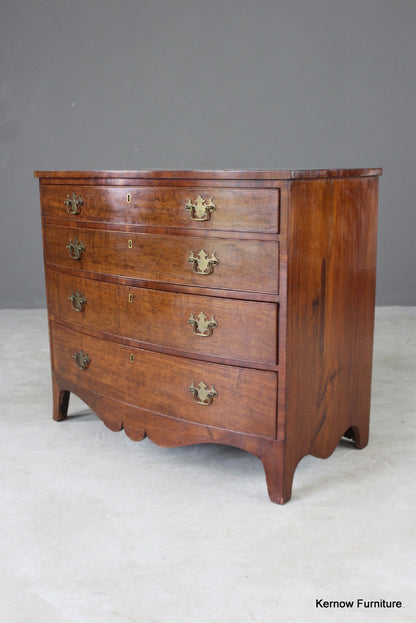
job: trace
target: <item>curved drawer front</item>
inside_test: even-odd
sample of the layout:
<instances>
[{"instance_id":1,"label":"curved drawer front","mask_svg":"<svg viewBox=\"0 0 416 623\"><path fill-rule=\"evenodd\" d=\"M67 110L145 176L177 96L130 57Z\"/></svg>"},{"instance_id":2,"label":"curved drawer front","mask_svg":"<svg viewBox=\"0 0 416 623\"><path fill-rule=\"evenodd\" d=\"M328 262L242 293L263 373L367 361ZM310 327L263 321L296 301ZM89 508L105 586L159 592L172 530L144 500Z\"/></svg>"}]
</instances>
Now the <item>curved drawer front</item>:
<instances>
[{"instance_id":1,"label":"curved drawer front","mask_svg":"<svg viewBox=\"0 0 416 623\"><path fill-rule=\"evenodd\" d=\"M274 372L254 370L191 360L129 347L89 336L51 323L54 367L58 374L78 386L150 411L219 428L275 438L276 424L277 376Z\"/></svg>"},{"instance_id":2,"label":"curved drawer front","mask_svg":"<svg viewBox=\"0 0 416 623\"><path fill-rule=\"evenodd\" d=\"M135 234L116 231L70 228L49 225L44 227L46 261L53 264L94 272L121 276L155 282L232 290L278 294L278 242L247 240L228 240L217 238L204 238L181 236L163 236L144 234Z\"/></svg>"},{"instance_id":3,"label":"curved drawer front","mask_svg":"<svg viewBox=\"0 0 416 623\"><path fill-rule=\"evenodd\" d=\"M186 228L201 230L226 230L277 233L279 221L279 189L256 189L185 187L103 187L85 186L43 185L41 189L41 199L44 216L64 218L159 227Z\"/></svg>"},{"instance_id":4,"label":"curved drawer front","mask_svg":"<svg viewBox=\"0 0 416 623\"><path fill-rule=\"evenodd\" d=\"M276 364L277 350L277 305L270 303L253 302L136 288L84 278L50 270L48 274L48 301L51 318L87 327L134 340L189 352L245 361Z\"/></svg>"}]
</instances>

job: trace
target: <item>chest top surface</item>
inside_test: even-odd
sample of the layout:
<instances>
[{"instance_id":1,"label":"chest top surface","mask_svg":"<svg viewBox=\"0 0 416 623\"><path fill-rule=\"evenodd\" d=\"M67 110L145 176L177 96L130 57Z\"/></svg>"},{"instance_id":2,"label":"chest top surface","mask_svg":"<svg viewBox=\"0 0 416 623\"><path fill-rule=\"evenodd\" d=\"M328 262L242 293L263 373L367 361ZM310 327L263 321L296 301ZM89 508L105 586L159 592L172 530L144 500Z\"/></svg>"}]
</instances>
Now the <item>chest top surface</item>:
<instances>
[{"instance_id":1,"label":"chest top surface","mask_svg":"<svg viewBox=\"0 0 416 623\"><path fill-rule=\"evenodd\" d=\"M319 169L297 170L290 169L286 170L234 170L230 169L218 170L123 170L75 171L35 171L35 178L48 178L83 179L87 178L142 179L210 179L214 178L228 180L236 179L247 180L277 180L327 178L364 177L382 175L382 168L362 168L354 169Z\"/></svg>"}]
</instances>

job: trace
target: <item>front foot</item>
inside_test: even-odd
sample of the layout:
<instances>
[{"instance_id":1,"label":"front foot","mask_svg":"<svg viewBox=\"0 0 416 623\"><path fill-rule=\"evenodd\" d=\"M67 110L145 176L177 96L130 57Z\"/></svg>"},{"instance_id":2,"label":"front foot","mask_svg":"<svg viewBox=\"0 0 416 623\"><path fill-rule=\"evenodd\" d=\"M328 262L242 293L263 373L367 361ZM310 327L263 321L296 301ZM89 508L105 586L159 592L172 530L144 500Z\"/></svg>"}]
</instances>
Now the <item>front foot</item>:
<instances>
[{"instance_id":1,"label":"front foot","mask_svg":"<svg viewBox=\"0 0 416 623\"><path fill-rule=\"evenodd\" d=\"M275 444L268 449L261 457L265 473L269 496L271 501L278 504L285 504L291 497L293 479L295 469L284 464L283 456L284 458L283 446L279 444Z\"/></svg>"},{"instance_id":2,"label":"front foot","mask_svg":"<svg viewBox=\"0 0 416 623\"><path fill-rule=\"evenodd\" d=\"M53 405L53 420L57 421L61 421L66 419L67 417L70 393L68 390L62 390L53 374L52 379Z\"/></svg>"}]
</instances>

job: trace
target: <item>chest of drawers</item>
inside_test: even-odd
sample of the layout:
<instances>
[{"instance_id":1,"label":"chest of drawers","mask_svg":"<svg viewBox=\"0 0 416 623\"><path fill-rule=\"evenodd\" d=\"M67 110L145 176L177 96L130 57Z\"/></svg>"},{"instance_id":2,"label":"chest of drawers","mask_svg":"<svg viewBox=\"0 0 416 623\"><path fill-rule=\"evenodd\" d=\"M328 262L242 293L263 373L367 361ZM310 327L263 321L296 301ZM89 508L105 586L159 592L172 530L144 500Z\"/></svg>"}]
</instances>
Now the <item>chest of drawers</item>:
<instances>
[{"instance_id":1,"label":"chest of drawers","mask_svg":"<svg viewBox=\"0 0 416 623\"><path fill-rule=\"evenodd\" d=\"M271 500L282 504L290 498L294 471L304 455L328 458L344 435L362 449L368 440L374 309L378 178L382 169L283 171L36 171L40 187L53 388L53 418L66 419L70 392L77 394L114 432L123 429L133 441L147 437L165 447L209 442L237 446L262 459Z\"/></svg>"}]
</instances>

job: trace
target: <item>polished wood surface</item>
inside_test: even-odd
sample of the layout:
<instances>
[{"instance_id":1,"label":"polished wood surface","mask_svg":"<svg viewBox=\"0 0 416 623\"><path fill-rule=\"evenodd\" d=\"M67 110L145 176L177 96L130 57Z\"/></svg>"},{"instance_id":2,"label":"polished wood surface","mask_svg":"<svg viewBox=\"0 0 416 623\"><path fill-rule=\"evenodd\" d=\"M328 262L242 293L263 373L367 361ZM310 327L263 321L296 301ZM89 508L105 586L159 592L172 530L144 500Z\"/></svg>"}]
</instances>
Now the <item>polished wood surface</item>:
<instances>
[{"instance_id":1,"label":"polished wood surface","mask_svg":"<svg viewBox=\"0 0 416 623\"><path fill-rule=\"evenodd\" d=\"M48 286L48 305L50 318L90 330L99 330L120 339L125 338L151 348L163 347L178 351L184 356L193 357L198 355L202 358L207 356L243 362L253 365L264 364L277 365L277 347L276 334L278 306L272 303L255 302L186 294L132 287L84 278L78 274L74 275L51 270L47 272ZM188 321L191 316L196 318L202 312L209 318L214 318L217 325L208 336L195 334ZM74 309L70 297L76 291L85 296L86 303L80 306L80 311ZM247 327L256 327L256 332L247 333Z\"/></svg>"},{"instance_id":2,"label":"polished wood surface","mask_svg":"<svg viewBox=\"0 0 416 623\"><path fill-rule=\"evenodd\" d=\"M249 189L194 187L108 187L60 185L46 185L40 190L44 216L79 221L93 221L154 227L193 229L199 231L214 230L277 233L279 222L279 189ZM209 219L204 221L193 220L190 213L186 208L189 202L195 205L199 195L208 203L211 199L216 209L209 213ZM82 203L79 207L77 214L69 214L64 202L68 196L71 198L76 189L76 198L81 197Z\"/></svg>"},{"instance_id":3,"label":"polished wood surface","mask_svg":"<svg viewBox=\"0 0 416 623\"><path fill-rule=\"evenodd\" d=\"M292 187L292 207L289 220L291 247L288 263L288 308L294 312L289 315L288 331L287 386L286 436L291 452L291 459L295 465L306 454L326 458L333 452L340 438L351 427L358 448L363 448L368 442L375 296L378 179L374 177L360 180L355 179L298 183Z\"/></svg>"},{"instance_id":4,"label":"polished wood surface","mask_svg":"<svg viewBox=\"0 0 416 623\"><path fill-rule=\"evenodd\" d=\"M275 438L276 433L275 407L277 394L277 378L274 372L224 366L177 357L126 346L114 342L92 337L86 334L53 323L52 331L53 356L57 373L83 388L122 402L133 404L143 409L176 418L188 420L219 428ZM202 380L209 388L212 384L218 394L209 406L196 403L189 389L191 383L198 385ZM84 371L76 367L73 354L81 350L89 355L90 363Z\"/></svg>"},{"instance_id":5,"label":"polished wood surface","mask_svg":"<svg viewBox=\"0 0 416 623\"><path fill-rule=\"evenodd\" d=\"M264 292L273 294L278 292L278 242L247 240L206 239L193 236L164 236L121 232L114 230L98 230L47 225L44 229L45 241L45 255L47 263L97 273L117 275L158 282L193 285L203 288L207 287L234 290ZM203 250L210 258L215 256L217 263L210 274L196 274L189 260L191 254L198 255ZM79 260L71 259L67 246L75 238L86 247Z\"/></svg>"},{"instance_id":6,"label":"polished wood surface","mask_svg":"<svg viewBox=\"0 0 416 623\"><path fill-rule=\"evenodd\" d=\"M255 170L251 171L245 170L178 170L106 171L35 171L35 177L49 181L67 179L90 179L95 180L100 179L148 179L157 180L161 179L182 180L261 180L277 180L329 178L340 178L378 176L382 174L382 168L359 168L355 169L323 169L301 170Z\"/></svg>"},{"instance_id":7,"label":"polished wood surface","mask_svg":"<svg viewBox=\"0 0 416 623\"><path fill-rule=\"evenodd\" d=\"M131 439L139 440L146 436L163 446L211 442L233 445L251 452L263 462L270 499L280 504L290 499L294 472L300 459L308 454L324 458L330 455L343 435L361 449L368 441L375 281L378 169L335 169L311 171L83 171L35 172L40 181L51 350L54 420L66 418L70 391L79 395L112 431L124 429ZM217 204L207 221L192 221L184 203L196 200L195 192ZM211 274L196 274L188 257L202 251L215 260ZM215 325L210 336L195 335L188 320L198 318L203 330L210 318ZM63 200L73 192L84 199L77 214L69 214ZM71 259L67 246L75 237L86 246L79 259ZM90 357L85 370L76 367L80 349ZM75 312L71 304L81 297L86 299ZM194 269L203 269L207 262L197 260ZM204 406L194 401L207 396Z\"/></svg>"}]
</instances>

